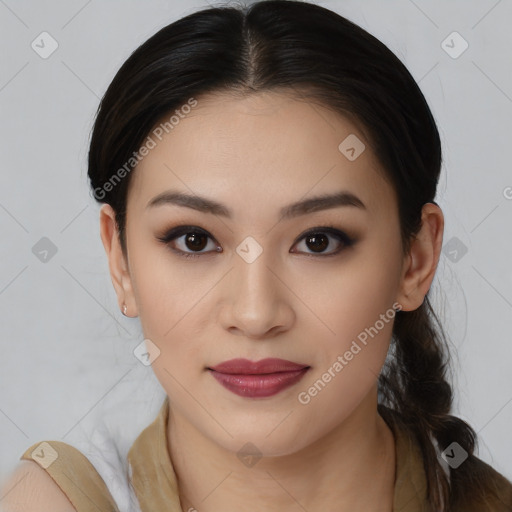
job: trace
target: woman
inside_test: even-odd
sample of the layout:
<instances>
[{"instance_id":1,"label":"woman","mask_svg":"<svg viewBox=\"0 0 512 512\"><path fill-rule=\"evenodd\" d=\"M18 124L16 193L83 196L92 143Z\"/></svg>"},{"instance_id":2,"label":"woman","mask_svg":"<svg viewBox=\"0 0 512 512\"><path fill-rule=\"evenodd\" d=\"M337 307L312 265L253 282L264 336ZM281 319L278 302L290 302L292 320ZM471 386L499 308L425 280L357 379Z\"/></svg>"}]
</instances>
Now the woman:
<instances>
[{"instance_id":1,"label":"woman","mask_svg":"<svg viewBox=\"0 0 512 512\"><path fill-rule=\"evenodd\" d=\"M94 197L101 203L100 230L120 308L126 316L140 318L146 342L137 355L143 363L151 365L167 396L158 417L136 440L129 454L132 502L143 511L325 510L418 511L512 511L512 483L474 455L476 434L468 424L451 414L452 390L447 379L448 353L443 333L428 298L438 262L443 239L443 213L434 200L441 167L441 147L437 127L420 89L402 63L377 39L344 18L318 5L292 1L265 1L246 8L220 7L198 11L160 30L133 53L117 73L100 104L90 144L89 176ZM53 442L33 445L22 456L30 466L30 482L50 476L53 508L81 510L119 510L108 487L83 455L68 444ZM49 505L39 498L40 511Z\"/></svg>"}]
</instances>

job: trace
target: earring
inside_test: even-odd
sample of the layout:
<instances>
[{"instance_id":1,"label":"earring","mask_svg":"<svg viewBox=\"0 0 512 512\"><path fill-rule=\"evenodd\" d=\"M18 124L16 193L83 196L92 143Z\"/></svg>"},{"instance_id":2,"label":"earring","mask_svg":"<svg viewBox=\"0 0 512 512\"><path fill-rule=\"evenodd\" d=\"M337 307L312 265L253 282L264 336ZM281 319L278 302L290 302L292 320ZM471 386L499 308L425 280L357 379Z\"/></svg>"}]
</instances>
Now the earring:
<instances>
[{"instance_id":1,"label":"earring","mask_svg":"<svg viewBox=\"0 0 512 512\"><path fill-rule=\"evenodd\" d=\"M127 308L126 304L123 303L122 311L123 315L127 316Z\"/></svg>"}]
</instances>

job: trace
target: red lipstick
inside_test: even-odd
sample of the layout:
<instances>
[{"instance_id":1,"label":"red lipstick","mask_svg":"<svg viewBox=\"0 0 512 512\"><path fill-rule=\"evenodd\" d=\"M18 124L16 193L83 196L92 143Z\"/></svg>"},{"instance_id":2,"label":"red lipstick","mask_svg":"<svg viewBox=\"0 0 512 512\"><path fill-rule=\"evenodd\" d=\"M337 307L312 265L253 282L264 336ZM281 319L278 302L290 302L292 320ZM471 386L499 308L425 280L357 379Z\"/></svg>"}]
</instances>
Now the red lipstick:
<instances>
[{"instance_id":1,"label":"red lipstick","mask_svg":"<svg viewBox=\"0 0 512 512\"><path fill-rule=\"evenodd\" d=\"M227 389L242 397L255 398L272 396L300 381L310 367L306 365L275 358L268 358L255 362L245 359L233 359L208 368L214 378Z\"/></svg>"}]
</instances>

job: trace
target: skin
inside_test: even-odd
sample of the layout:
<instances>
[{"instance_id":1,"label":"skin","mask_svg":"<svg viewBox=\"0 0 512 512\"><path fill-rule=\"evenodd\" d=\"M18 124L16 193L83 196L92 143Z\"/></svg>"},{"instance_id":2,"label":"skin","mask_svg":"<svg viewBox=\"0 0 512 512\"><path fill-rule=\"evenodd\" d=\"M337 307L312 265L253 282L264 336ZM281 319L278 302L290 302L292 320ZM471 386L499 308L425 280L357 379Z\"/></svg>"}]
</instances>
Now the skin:
<instances>
[{"instance_id":1,"label":"skin","mask_svg":"<svg viewBox=\"0 0 512 512\"><path fill-rule=\"evenodd\" d=\"M138 164L129 189L127 215L127 259L121 251L112 208L104 204L100 214L100 230L120 308L125 302L128 316L139 316L144 334L161 350L151 366L170 399L171 409L168 431L168 449L178 478L182 510L215 511L339 511L368 510L386 512L392 511L395 471L395 445L392 432L377 412L377 378L386 356L392 333L391 321L305 406L298 401L298 393L308 390L351 345L352 341L398 301L405 312L420 307L433 279L440 254L444 224L441 208L428 202L423 208L423 225L408 254L402 254L396 196L362 131L350 120L324 108L283 93L267 92L243 98L219 94L199 98L198 105ZM254 360L275 356L311 366L303 380L270 398L243 398L227 390L205 368L236 357ZM361 199L367 209L343 206L278 221L278 209L295 201L341 190L348 190ZM231 219L170 204L146 209L149 200L170 188L207 197L227 205L234 213ZM186 224L200 227L209 234L198 258L184 259L156 238L173 227ZM350 247L329 236L329 245L318 253L303 235L311 228L331 225L356 239ZM355 134L367 147L355 161L349 161L337 147L349 134ZM235 250L248 235L255 239L264 252L249 264ZM249 441L263 454L252 468L242 464L236 453ZM175 249L195 253L183 235L170 243Z\"/></svg>"}]
</instances>

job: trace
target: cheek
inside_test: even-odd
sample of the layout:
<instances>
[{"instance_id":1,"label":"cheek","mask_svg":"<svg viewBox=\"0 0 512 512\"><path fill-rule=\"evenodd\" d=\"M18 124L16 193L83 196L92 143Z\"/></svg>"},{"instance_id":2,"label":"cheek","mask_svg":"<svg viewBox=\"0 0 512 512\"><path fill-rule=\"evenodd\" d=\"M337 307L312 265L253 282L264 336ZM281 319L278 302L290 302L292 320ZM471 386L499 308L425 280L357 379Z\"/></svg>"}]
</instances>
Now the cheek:
<instances>
[{"instance_id":1,"label":"cheek","mask_svg":"<svg viewBox=\"0 0 512 512\"><path fill-rule=\"evenodd\" d=\"M381 268L375 263L371 266L361 266L361 271L352 273L343 281L342 286L338 293L338 304L341 306L338 311L338 318L352 327L351 334L355 335L354 329L360 331L374 324L394 303L397 290L397 281L394 269L387 266L383 260Z\"/></svg>"},{"instance_id":2,"label":"cheek","mask_svg":"<svg viewBox=\"0 0 512 512\"><path fill-rule=\"evenodd\" d=\"M357 336L363 330L375 324L392 306L397 295L399 280L399 266L398 251L390 249L386 252L378 251L376 247L368 246L340 264L325 272L322 277L319 273L316 280L316 287L307 284L305 280L301 283L302 287L309 286L310 293L309 298L311 307L318 316L331 330L324 329L327 338L343 340L342 343Z\"/></svg>"},{"instance_id":3,"label":"cheek","mask_svg":"<svg viewBox=\"0 0 512 512\"><path fill-rule=\"evenodd\" d=\"M199 303L201 296L205 294L208 283L194 268L194 263L181 262L164 247L153 241L144 240L139 244L134 244L131 255L130 262L132 281L138 306L139 317L145 336L164 342L175 337L175 333L186 320L188 314L195 311L195 306Z\"/></svg>"},{"instance_id":4,"label":"cheek","mask_svg":"<svg viewBox=\"0 0 512 512\"><path fill-rule=\"evenodd\" d=\"M217 281L211 277L206 280L195 264L180 263L176 261L176 257L149 241L137 245L134 240L130 255L130 264L134 291L138 307L138 315L144 337L153 343L160 352L151 365L155 374L168 393L172 395L181 390L179 383L183 383L202 372L202 364L205 360L204 347L200 347L200 340L204 340L205 324L208 318L207 306L209 301L202 299Z\"/></svg>"},{"instance_id":5,"label":"cheek","mask_svg":"<svg viewBox=\"0 0 512 512\"><path fill-rule=\"evenodd\" d=\"M331 272L322 293L317 293L312 301L318 311L318 315L330 329L323 328L323 350L319 350L316 357L317 365L313 377L328 381L331 392L325 394L325 400L333 392L332 398L337 400L336 394L343 387L343 393L353 394L353 398L368 390L378 375L385 360L392 334L392 329L396 312L393 308L398 288L400 267L399 250L391 244L387 249L381 244L374 243L367 246L351 259L340 265L337 271ZM330 373L322 379L326 371Z\"/></svg>"},{"instance_id":6,"label":"cheek","mask_svg":"<svg viewBox=\"0 0 512 512\"><path fill-rule=\"evenodd\" d=\"M354 265L349 273L340 272L339 276L331 281L329 300L322 299L321 317L334 333L326 331L319 343L315 358L317 363L310 378L301 385L297 399L308 415L322 417L326 428L332 427L348 416L361 402L374 386L386 358L392 334L392 329L396 311L392 308L395 301L396 277L395 268L384 260L380 266L374 261L372 267L366 264Z\"/></svg>"}]
</instances>

